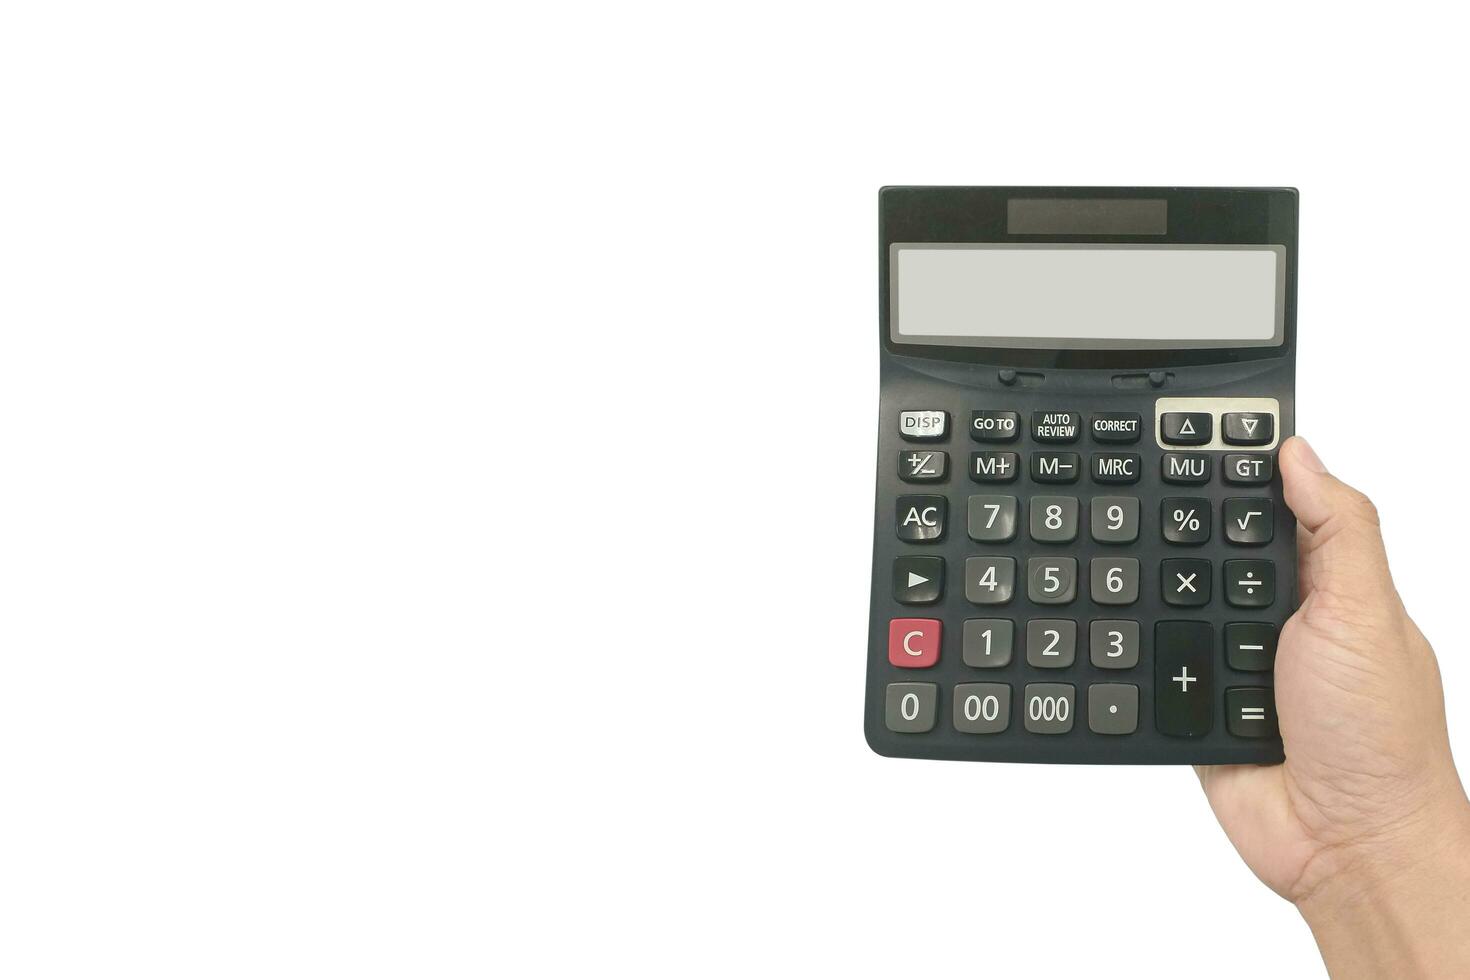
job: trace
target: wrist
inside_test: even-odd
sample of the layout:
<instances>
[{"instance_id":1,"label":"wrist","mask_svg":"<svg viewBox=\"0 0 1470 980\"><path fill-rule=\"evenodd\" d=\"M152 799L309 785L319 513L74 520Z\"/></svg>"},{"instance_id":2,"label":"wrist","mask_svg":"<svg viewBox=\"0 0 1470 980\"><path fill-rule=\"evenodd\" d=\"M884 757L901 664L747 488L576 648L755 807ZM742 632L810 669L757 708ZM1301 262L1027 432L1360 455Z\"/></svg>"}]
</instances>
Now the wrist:
<instances>
[{"instance_id":1,"label":"wrist","mask_svg":"<svg viewBox=\"0 0 1470 980\"><path fill-rule=\"evenodd\" d=\"M1470 805L1458 791L1440 806L1424 809L1411 825L1361 841L1339 844L1320 853L1295 903L1314 934L1333 978L1394 975L1399 977L1470 975L1470 938L1463 925L1470 917Z\"/></svg>"}]
</instances>

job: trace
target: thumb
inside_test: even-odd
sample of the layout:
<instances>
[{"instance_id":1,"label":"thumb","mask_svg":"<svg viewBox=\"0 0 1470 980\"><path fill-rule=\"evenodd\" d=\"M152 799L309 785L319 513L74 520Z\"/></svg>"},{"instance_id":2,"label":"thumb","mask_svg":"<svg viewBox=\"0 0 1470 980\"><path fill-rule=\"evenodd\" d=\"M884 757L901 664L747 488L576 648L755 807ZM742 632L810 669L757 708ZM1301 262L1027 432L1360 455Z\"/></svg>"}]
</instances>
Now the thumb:
<instances>
[{"instance_id":1,"label":"thumb","mask_svg":"<svg viewBox=\"0 0 1470 980\"><path fill-rule=\"evenodd\" d=\"M1364 494L1332 476L1306 441L1294 436L1283 444L1279 457L1286 502L1301 525L1299 540L1302 599L1314 596L1314 603L1355 610L1360 614L1389 610L1397 606L1397 597L1392 584L1375 506Z\"/></svg>"}]
</instances>

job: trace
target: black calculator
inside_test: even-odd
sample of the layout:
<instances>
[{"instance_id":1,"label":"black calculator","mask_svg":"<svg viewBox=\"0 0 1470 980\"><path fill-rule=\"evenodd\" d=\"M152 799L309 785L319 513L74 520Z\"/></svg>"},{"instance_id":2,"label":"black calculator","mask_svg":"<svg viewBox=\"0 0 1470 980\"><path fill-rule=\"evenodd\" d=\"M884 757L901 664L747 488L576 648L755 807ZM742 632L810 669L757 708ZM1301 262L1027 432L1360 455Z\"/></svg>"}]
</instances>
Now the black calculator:
<instances>
[{"instance_id":1,"label":"black calculator","mask_svg":"<svg viewBox=\"0 0 1470 980\"><path fill-rule=\"evenodd\" d=\"M1282 760L1271 678L1278 636L1296 601L1295 521L1282 497L1276 450L1293 431L1298 207L1294 189L899 186L880 191L880 304L881 386L865 731L871 748L886 756L1014 762L1223 764Z\"/></svg>"}]
</instances>

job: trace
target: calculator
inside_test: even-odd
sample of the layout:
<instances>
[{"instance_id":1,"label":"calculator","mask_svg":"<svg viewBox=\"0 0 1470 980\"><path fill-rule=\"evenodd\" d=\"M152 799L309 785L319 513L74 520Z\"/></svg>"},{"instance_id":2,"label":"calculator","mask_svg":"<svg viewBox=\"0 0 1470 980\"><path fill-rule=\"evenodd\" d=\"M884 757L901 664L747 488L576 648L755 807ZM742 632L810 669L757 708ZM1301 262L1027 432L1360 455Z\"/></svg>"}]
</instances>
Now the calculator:
<instances>
[{"instance_id":1,"label":"calculator","mask_svg":"<svg viewBox=\"0 0 1470 980\"><path fill-rule=\"evenodd\" d=\"M1282 759L1271 677L1278 636L1296 601L1295 520L1283 501L1276 451L1293 431L1298 214L1295 189L896 186L880 191L880 412L865 721L867 742L879 755L954 760L1114 764L1273 763Z\"/></svg>"}]
</instances>

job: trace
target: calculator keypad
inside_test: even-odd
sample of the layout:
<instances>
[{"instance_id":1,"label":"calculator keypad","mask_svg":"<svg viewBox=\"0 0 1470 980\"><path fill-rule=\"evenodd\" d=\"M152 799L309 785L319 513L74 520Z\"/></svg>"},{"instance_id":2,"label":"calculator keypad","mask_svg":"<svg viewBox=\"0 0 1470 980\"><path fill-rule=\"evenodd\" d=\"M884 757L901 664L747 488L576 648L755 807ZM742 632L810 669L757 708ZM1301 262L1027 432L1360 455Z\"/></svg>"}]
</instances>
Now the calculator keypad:
<instances>
[{"instance_id":1,"label":"calculator keypad","mask_svg":"<svg viewBox=\"0 0 1470 980\"><path fill-rule=\"evenodd\" d=\"M1233 399L1227 409L1196 410L1197 399L1159 399L1155 412L1079 412L1065 406L977 411L961 405L903 410L889 436L899 446L898 475L903 484L929 484L894 496L892 581L881 717L887 730L908 737L1003 741L1049 735L1059 741L1095 739L1122 746L1148 732L1178 740L1269 739L1277 734L1271 678L1286 585L1277 586L1282 511L1273 453L1281 436L1274 411L1255 410L1268 399ZM952 508L963 509L963 530L949 531ZM949 456L956 450L968 473L950 473Z\"/></svg>"}]
</instances>

